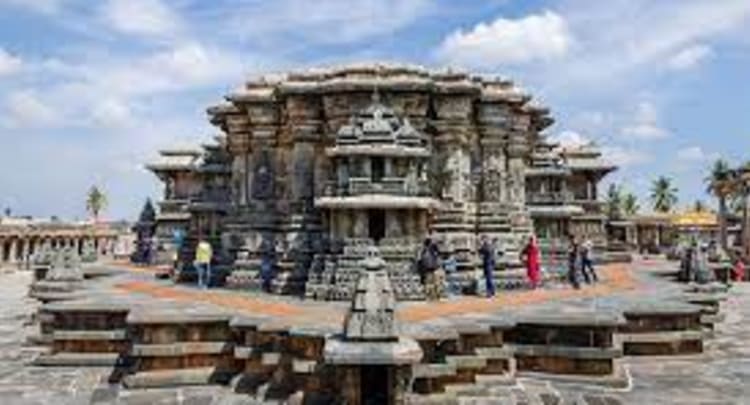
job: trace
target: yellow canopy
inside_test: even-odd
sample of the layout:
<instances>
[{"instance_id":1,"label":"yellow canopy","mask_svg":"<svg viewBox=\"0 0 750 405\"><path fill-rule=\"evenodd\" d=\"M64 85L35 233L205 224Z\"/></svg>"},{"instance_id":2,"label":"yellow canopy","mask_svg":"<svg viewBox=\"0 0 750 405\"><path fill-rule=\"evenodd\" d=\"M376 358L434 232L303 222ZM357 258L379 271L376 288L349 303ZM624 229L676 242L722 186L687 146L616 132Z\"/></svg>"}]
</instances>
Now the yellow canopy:
<instances>
[{"instance_id":1,"label":"yellow canopy","mask_svg":"<svg viewBox=\"0 0 750 405\"><path fill-rule=\"evenodd\" d=\"M718 226L717 216L713 212L705 211L687 211L682 213L674 214L671 219L672 224L676 226L689 227L711 227Z\"/></svg>"}]
</instances>

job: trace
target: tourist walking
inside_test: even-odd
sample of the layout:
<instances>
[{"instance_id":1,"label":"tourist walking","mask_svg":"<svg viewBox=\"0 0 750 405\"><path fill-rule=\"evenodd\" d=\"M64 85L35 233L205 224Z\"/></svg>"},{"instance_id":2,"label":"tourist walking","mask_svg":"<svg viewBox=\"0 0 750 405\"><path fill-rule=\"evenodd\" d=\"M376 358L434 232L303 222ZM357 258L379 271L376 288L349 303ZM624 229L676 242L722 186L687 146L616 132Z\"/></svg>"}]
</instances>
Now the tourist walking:
<instances>
[{"instance_id":1,"label":"tourist walking","mask_svg":"<svg viewBox=\"0 0 750 405\"><path fill-rule=\"evenodd\" d=\"M581 271L585 280L587 284L591 284L593 282L598 282L598 277L593 266L592 252L593 248L593 244L590 239L586 239L584 243L581 246Z\"/></svg>"},{"instance_id":2,"label":"tourist walking","mask_svg":"<svg viewBox=\"0 0 750 405\"><path fill-rule=\"evenodd\" d=\"M733 265L732 275L733 281L738 282L743 281L745 278L745 266L743 261L741 258L737 258L734 267Z\"/></svg>"},{"instance_id":3,"label":"tourist walking","mask_svg":"<svg viewBox=\"0 0 750 405\"><path fill-rule=\"evenodd\" d=\"M425 238L422 249L420 254L419 265L420 274L424 281L425 291L426 297L430 300L436 300L440 299L442 292L443 277L439 277L443 271L439 269L439 259L440 255L439 250L435 242L430 238Z\"/></svg>"},{"instance_id":4,"label":"tourist walking","mask_svg":"<svg viewBox=\"0 0 750 405\"><path fill-rule=\"evenodd\" d=\"M198 286L202 288L209 288L211 277L211 261L213 253L211 245L205 239L200 239L196 248L194 265L196 269L198 278Z\"/></svg>"},{"instance_id":5,"label":"tourist walking","mask_svg":"<svg viewBox=\"0 0 750 405\"><path fill-rule=\"evenodd\" d=\"M496 254L494 245L489 241L487 237L483 235L481 238L481 243L479 253L482 260L482 265L483 275L485 282L486 294L488 298L495 296L494 272L496 260L495 257Z\"/></svg>"},{"instance_id":6,"label":"tourist walking","mask_svg":"<svg viewBox=\"0 0 750 405\"><path fill-rule=\"evenodd\" d=\"M533 235L529 237L528 242L522 251L522 262L524 263L529 281L532 289L536 289L539 285L541 276L540 251L536 237Z\"/></svg>"},{"instance_id":7,"label":"tourist walking","mask_svg":"<svg viewBox=\"0 0 750 405\"><path fill-rule=\"evenodd\" d=\"M271 292L272 279L274 275L273 272L274 258L276 251L275 244L269 241L264 239L261 245L261 287L263 291L268 293Z\"/></svg>"},{"instance_id":8,"label":"tourist walking","mask_svg":"<svg viewBox=\"0 0 750 405\"><path fill-rule=\"evenodd\" d=\"M567 254L568 268L568 274L567 274L569 283L576 289L580 288L578 277L578 271L580 259L580 248L575 236L571 234L569 237L569 245Z\"/></svg>"}]
</instances>

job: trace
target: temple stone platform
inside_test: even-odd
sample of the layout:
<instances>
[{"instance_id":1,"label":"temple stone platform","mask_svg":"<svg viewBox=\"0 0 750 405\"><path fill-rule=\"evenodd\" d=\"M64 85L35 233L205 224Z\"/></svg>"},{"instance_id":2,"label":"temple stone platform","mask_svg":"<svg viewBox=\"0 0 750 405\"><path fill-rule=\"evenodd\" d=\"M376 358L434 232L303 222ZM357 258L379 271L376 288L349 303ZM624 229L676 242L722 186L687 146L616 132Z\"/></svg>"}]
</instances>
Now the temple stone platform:
<instances>
[{"instance_id":1,"label":"temple stone platform","mask_svg":"<svg viewBox=\"0 0 750 405\"><path fill-rule=\"evenodd\" d=\"M622 345L625 355L671 355L697 353L703 352L703 340L706 336L701 323L702 307L676 301L644 301L629 306L622 311L628 323L620 327L617 339Z\"/></svg>"},{"instance_id":2,"label":"temple stone platform","mask_svg":"<svg viewBox=\"0 0 750 405\"><path fill-rule=\"evenodd\" d=\"M200 290L154 279L147 272L116 272L110 277L96 277L82 281L85 298L39 305L37 317L48 338L42 343L47 347L25 364L53 374L73 367L96 370L101 376L96 389L127 403L127 398L139 398L150 392L210 392L216 397L284 403L337 403L345 398L350 403L360 403L362 393L387 387L388 397L401 403L533 403L531 399L553 404L571 394L586 404L609 398L629 398L635 380L630 364L658 363L666 358L699 363L707 351L724 346L724 323L738 321L731 316L713 323L715 338L705 342L705 316L710 310L724 316L734 290L718 294L694 292L694 287L676 285L620 267L615 270L601 268L602 284L574 290L558 284L544 290L513 292L492 300L477 298L457 298L436 303L399 303L369 292L370 284L358 286L350 306L221 290ZM366 327L376 312L383 320L394 319L398 325L385 330ZM376 277L371 283L384 291L392 291ZM654 290L664 291L653 297Z\"/></svg>"}]
</instances>

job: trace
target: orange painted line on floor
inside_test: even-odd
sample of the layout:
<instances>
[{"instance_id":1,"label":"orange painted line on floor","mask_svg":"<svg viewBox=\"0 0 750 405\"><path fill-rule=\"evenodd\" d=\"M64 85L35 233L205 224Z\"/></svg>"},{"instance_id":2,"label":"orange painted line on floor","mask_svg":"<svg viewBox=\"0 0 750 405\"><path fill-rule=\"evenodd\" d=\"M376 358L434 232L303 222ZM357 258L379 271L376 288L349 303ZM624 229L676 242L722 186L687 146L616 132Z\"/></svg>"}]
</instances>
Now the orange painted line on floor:
<instances>
[{"instance_id":1,"label":"orange painted line on floor","mask_svg":"<svg viewBox=\"0 0 750 405\"><path fill-rule=\"evenodd\" d=\"M573 298L588 298L608 295L615 292L624 291L635 288L636 284L628 268L623 265L608 265L599 269L599 274L603 282L593 286L585 286L579 290L568 289L562 290L534 290L519 292L501 292L495 297L490 299L478 297L466 297L451 301L443 301L420 304L401 309L397 314L398 319L404 322L418 322L448 316L470 313L495 311L505 308L511 308L551 301Z\"/></svg>"}]
</instances>

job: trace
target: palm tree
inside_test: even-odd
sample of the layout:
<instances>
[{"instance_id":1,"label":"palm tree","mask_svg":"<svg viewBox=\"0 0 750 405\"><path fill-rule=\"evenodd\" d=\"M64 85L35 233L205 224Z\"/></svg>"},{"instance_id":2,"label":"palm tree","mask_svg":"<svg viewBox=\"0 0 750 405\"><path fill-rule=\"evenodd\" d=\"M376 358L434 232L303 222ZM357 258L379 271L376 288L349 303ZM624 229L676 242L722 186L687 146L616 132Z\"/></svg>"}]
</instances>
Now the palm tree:
<instances>
[{"instance_id":1,"label":"palm tree","mask_svg":"<svg viewBox=\"0 0 750 405\"><path fill-rule=\"evenodd\" d=\"M629 192L625 194L622 203L622 210L626 216L634 216L639 212L640 208L636 195Z\"/></svg>"},{"instance_id":2,"label":"palm tree","mask_svg":"<svg viewBox=\"0 0 750 405\"><path fill-rule=\"evenodd\" d=\"M727 199L733 192L736 185L735 176L726 161L722 159L717 159L712 166L709 174L705 179L707 186L706 191L716 197L718 201L718 206L719 216L718 214L720 246L725 250L728 248L727 223Z\"/></svg>"},{"instance_id":3,"label":"palm tree","mask_svg":"<svg viewBox=\"0 0 750 405\"><path fill-rule=\"evenodd\" d=\"M606 206L607 216L610 221L620 219L622 216L622 190L620 186L615 183L609 185L607 193Z\"/></svg>"},{"instance_id":4,"label":"palm tree","mask_svg":"<svg viewBox=\"0 0 750 405\"><path fill-rule=\"evenodd\" d=\"M652 184L650 196L654 211L664 213L670 212L676 205L678 201L677 195L678 191L676 187L672 183L671 178L664 176L659 176Z\"/></svg>"},{"instance_id":5,"label":"palm tree","mask_svg":"<svg viewBox=\"0 0 750 405\"><path fill-rule=\"evenodd\" d=\"M107 203L107 199L105 194L95 185L90 188L90 189L87 195L86 206L87 211L94 217L95 222L98 222L101 211L106 207Z\"/></svg>"}]
</instances>

